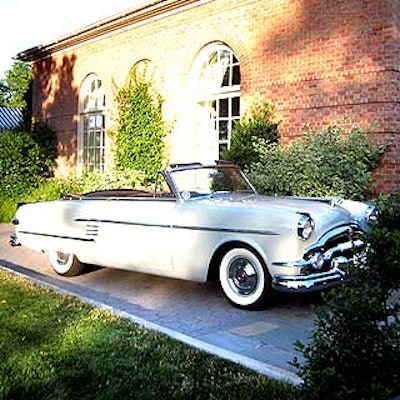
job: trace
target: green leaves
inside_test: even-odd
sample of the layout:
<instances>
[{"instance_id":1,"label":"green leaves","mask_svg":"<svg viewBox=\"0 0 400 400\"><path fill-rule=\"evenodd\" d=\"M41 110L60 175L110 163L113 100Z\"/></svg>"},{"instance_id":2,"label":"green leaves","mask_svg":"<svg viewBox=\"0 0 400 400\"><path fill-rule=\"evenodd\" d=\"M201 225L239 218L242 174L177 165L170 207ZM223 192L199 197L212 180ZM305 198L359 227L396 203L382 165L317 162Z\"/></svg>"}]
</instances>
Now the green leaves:
<instances>
[{"instance_id":1,"label":"green leaves","mask_svg":"<svg viewBox=\"0 0 400 400\"><path fill-rule=\"evenodd\" d=\"M152 182L157 171L162 167L164 156L164 138L166 135L166 126L162 118L162 101L160 95L155 93L154 89L150 83L145 81L135 81L120 90L117 97L119 112L117 132L115 136L115 164L117 169L121 171L131 171L133 170L142 171L145 177L145 181Z\"/></svg>"},{"instance_id":2,"label":"green leaves","mask_svg":"<svg viewBox=\"0 0 400 400\"><path fill-rule=\"evenodd\" d=\"M260 106L254 106L250 111L250 115L237 122L233 128L231 140L230 149L225 151L222 155L222 159L231 161L243 168L247 168L251 164L260 160L260 152L262 147L271 143L275 143L279 140L278 127L279 123L274 122L273 113L273 106L267 103L265 103Z\"/></svg>"},{"instance_id":3,"label":"green leaves","mask_svg":"<svg viewBox=\"0 0 400 400\"><path fill-rule=\"evenodd\" d=\"M6 72L6 76L4 80L0 80L0 106L21 107L25 108L27 106L26 97L30 85L32 81L32 72L29 63L18 61L16 61L10 70Z\"/></svg>"},{"instance_id":4,"label":"green leaves","mask_svg":"<svg viewBox=\"0 0 400 400\"><path fill-rule=\"evenodd\" d=\"M378 223L374 224L369 232L365 235L364 240L369 243L369 247L359 266L353 266L354 281L348 286L342 286L323 295L325 304L316 309L315 327L310 337L310 343L306 345L300 343L296 343L297 350L302 353L305 360L304 365L297 360L293 362L304 382L301 388L302 399L386 399L400 394L400 304L399 299L400 277L400 224L398 219L400 207L400 195L394 195L379 201L380 218Z\"/></svg>"},{"instance_id":5,"label":"green leaves","mask_svg":"<svg viewBox=\"0 0 400 400\"><path fill-rule=\"evenodd\" d=\"M0 191L2 196L7 197L17 196L24 192L26 189L35 185L41 177L46 177L51 176L57 151L55 134L48 128L40 125L33 127L32 131L9 131L3 132L0 136Z\"/></svg>"},{"instance_id":6,"label":"green leaves","mask_svg":"<svg viewBox=\"0 0 400 400\"><path fill-rule=\"evenodd\" d=\"M291 141L288 145L259 143L258 146L259 160L250 164L248 171L250 178L260 193L271 194L307 196L340 196L351 199L362 200L367 196L370 188L372 170L376 168L384 152L386 146L369 141L367 135L355 126L347 136L342 126L331 126L318 132L307 131L301 138Z\"/></svg>"}]
</instances>

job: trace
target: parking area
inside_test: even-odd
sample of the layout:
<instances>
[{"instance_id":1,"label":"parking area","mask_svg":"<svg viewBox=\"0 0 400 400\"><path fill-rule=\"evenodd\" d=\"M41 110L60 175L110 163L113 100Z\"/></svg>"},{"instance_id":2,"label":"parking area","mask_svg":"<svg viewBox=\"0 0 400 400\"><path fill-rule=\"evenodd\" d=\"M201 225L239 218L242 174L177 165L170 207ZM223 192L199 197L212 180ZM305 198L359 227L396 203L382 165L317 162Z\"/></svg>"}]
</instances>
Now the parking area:
<instances>
[{"instance_id":1,"label":"parking area","mask_svg":"<svg viewBox=\"0 0 400 400\"><path fill-rule=\"evenodd\" d=\"M83 275L72 278L62 278L53 271L44 255L22 247L11 248L8 244L9 236L13 231L12 225L0 224L0 264L2 268L27 277L63 293L71 294L100 307L107 308L148 328L161 331L176 339L244 365L270 376L295 382L299 381L293 368L289 363L294 357L299 355L294 348L294 342L298 340L306 342L313 325L312 305L319 300L317 295L288 295L279 294L268 309L256 312L240 310L233 307L225 300L217 284L201 284L171 279L114 269L90 267Z\"/></svg>"}]
</instances>

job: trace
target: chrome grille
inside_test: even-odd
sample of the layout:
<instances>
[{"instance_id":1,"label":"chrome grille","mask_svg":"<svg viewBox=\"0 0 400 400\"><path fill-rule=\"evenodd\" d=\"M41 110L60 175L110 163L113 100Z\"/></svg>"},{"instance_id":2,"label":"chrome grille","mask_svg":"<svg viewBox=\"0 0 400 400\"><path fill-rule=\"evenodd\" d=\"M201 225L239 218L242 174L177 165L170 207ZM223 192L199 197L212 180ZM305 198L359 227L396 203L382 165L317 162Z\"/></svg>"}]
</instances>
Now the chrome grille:
<instances>
[{"instance_id":1,"label":"chrome grille","mask_svg":"<svg viewBox=\"0 0 400 400\"><path fill-rule=\"evenodd\" d=\"M327 271L334 267L342 267L352 262L354 257L355 250L359 249L364 247L364 242L361 240L359 228L355 226L342 226L334 229L326 234L316 243L308 248L305 254L304 258L311 269L309 273L316 270L315 266L311 265L310 259L311 261L316 254L320 254L323 258L323 264L318 270L322 272Z\"/></svg>"}]
</instances>

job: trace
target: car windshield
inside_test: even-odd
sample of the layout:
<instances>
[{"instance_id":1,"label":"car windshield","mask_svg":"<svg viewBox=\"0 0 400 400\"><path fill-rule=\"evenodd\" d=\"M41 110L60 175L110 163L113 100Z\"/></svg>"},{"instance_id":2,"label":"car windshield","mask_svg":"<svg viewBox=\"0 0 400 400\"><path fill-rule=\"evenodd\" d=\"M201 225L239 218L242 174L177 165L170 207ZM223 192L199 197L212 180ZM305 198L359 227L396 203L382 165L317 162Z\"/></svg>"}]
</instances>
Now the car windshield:
<instances>
[{"instance_id":1,"label":"car windshield","mask_svg":"<svg viewBox=\"0 0 400 400\"><path fill-rule=\"evenodd\" d=\"M244 176L239 168L230 166L213 166L211 167L206 167L171 171L171 175L173 179L177 189L183 197L192 197L200 195L208 195L222 192L239 193L255 193L254 189Z\"/></svg>"}]
</instances>

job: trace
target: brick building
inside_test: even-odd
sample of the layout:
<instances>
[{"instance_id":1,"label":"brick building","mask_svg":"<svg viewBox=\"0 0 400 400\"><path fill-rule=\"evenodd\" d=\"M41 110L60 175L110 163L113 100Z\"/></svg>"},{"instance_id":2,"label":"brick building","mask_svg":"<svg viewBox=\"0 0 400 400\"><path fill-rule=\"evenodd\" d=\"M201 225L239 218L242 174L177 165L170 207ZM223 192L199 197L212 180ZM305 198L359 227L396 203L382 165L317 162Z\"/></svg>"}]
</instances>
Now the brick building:
<instances>
[{"instance_id":1,"label":"brick building","mask_svg":"<svg viewBox=\"0 0 400 400\"><path fill-rule=\"evenodd\" d=\"M33 94L33 111L36 118L44 118L57 133L59 140L58 173L63 174L77 170L106 168L110 155L110 139L107 134L115 119L115 92L124 85L132 69L143 70L152 77L164 101L165 120L174 121L169 140L169 157L171 162L200 161L218 158L219 149L229 145L232 124L255 102L269 101L276 105L282 137L288 139L303 132L303 123L318 127L341 121L345 118L372 131L371 135L378 139L391 138L392 144L376 176L380 193L400 189L400 94L399 57L400 2L396 0L230 0L153 0L124 13L116 15L65 36L56 41L21 52L17 59L33 62L34 77Z\"/></svg>"}]
</instances>

